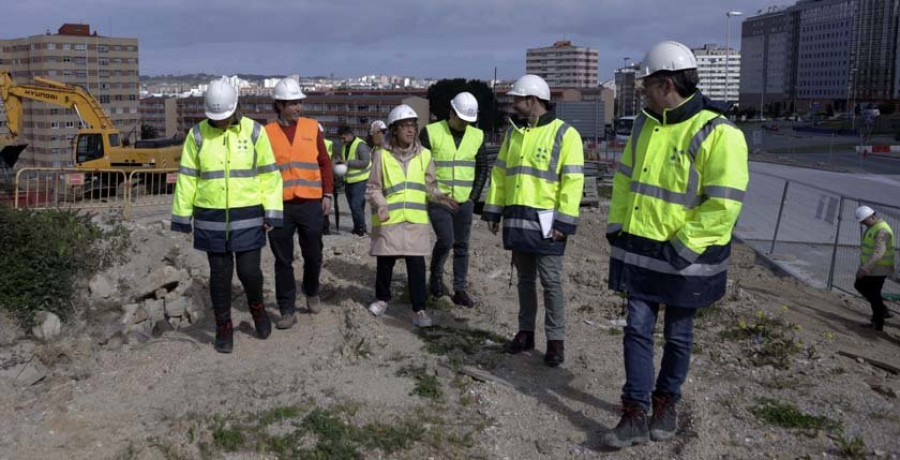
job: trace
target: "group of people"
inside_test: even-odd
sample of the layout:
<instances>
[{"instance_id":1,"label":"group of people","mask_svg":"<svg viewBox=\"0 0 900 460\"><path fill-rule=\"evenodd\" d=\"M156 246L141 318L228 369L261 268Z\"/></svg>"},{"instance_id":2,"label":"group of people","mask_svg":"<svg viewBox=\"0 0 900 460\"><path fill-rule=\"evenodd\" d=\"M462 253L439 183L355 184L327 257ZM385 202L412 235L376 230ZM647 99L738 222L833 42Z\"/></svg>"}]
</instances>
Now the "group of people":
<instances>
[{"instance_id":1,"label":"group of people","mask_svg":"<svg viewBox=\"0 0 900 460\"><path fill-rule=\"evenodd\" d=\"M260 252L267 239L275 258L276 297L281 315L275 326L283 330L296 324L296 287L293 268L293 237L297 233L304 263L301 289L309 312L319 312L319 275L322 264L322 235L331 207L335 171L342 175L356 235L371 237L371 254L377 258L375 295L367 310L377 316L385 312L391 299L392 270L398 259L405 260L415 327L428 327L427 296L444 297L443 268L453 249L453 303L466 307L476 305L467 290L468 245L474 209L488 174L483 132L477 128L478 101L466 91L452 98L448 119L429 124L419 133L420 115L406 104L393 108L386 122L372 122L367 140L357 138L349 127L340 128L341 156L335 160L317 122L301 116L304 95L294 79L281 80L272 94L277 119L264 127L240 114L237 91L225 80L213 81L205 95L206 120L193 127L184 145L172 211L172 230L194 233L194 248L207 252L210 266L210 291L216 323L215 350L228 354L233 348L233 328L230 315L231 279L235 264L260 339L271 334L271 322L263 303ZM649 49L636 76L646 107L636 120L614 178L606 235L611 246L609 286L629 299L623 343L626 381L622 390L622 415L618 425L603 436L604 444L617 448L671 438L677 432L677 404L689 370L695 314L724 296L732 235L749 179L745 136L725 116L726 110L701 95L695 56L685 45L667 40ZM497 158L490 171L490 183L481 217L494 234L500 233L518 274L518 330L506 347L512 355L534 349L538 303L536 283L540 277L545 309L546 364L552 367L564 363L565 309L562 275L567 240L576 233L584 183L583 143L578 131L555 115L549 86L540 76L526 75L517 80L507 94L513 97L513 111ZM660 369L654 379L654 329L664 304L664 347ZM889 230L869 214L873 230L865 242L875 248ZM884 261L864 266L860 278L886 270ZM371 231L366 231L365 202L371 207ZM875 328L884 324L880 309L873 318ZM424 257L432 256L428 284ZM438 242L430 245L432 230Z\"/></svg>"}]
</instances>

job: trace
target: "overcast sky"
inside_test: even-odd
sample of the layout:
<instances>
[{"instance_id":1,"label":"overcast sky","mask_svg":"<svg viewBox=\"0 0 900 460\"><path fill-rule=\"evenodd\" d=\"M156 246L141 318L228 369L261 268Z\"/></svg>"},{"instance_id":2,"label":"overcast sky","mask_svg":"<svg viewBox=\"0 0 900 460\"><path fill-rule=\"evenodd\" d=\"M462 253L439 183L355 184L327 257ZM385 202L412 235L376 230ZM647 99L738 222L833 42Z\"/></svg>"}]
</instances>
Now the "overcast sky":
<instances>
[{"instance_id":1,"label":"overcast sky","mask_svg":"<svg viewBox=\"0 0 900 460\"><path fill-rule=\"evenodd\" d=\"M140 74L189 73L232 74L238 73L354 76L377 73L431 77L491 78L495 66L500 78L513 79L525 72L525 49L549 45L565 38L577 45L599 49L600 81L611 79L614 68L622 66L623 56L639 60L650 45L660 40L673 39L691 46L726 42L726 11L738 10L749 16L763 8L793 3L770 0L426 0L224 0L185 1L181 0L6 0L0 19L0 38L19 38L56 30L65 22L89 23L100 35L139 38ZM732 45L739 44L741 18L731 18Z\"/></svg>"}]
</instances>

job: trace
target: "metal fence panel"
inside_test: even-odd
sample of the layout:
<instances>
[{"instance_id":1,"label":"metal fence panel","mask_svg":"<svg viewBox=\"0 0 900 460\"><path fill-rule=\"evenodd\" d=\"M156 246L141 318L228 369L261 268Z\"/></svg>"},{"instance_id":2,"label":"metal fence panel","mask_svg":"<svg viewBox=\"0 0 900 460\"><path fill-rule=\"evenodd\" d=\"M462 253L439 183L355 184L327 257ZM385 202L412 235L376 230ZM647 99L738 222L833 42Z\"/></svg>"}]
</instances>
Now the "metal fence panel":
<instances>
[{"instance_id":1,"label":"metal fence panel","mask_svg":"<svg viewBox=\"0 0 900 460\"><path fill-rule=\"evenodd\" d=\"M126 198L123 186L126 180L126 172L119 170L96 170L86 171L73 168L22 168L16 173L15 189L11 200L14 208L48 209L53 208L90 209L113 208L123 208Z\"/></svg>"}]
</instances>

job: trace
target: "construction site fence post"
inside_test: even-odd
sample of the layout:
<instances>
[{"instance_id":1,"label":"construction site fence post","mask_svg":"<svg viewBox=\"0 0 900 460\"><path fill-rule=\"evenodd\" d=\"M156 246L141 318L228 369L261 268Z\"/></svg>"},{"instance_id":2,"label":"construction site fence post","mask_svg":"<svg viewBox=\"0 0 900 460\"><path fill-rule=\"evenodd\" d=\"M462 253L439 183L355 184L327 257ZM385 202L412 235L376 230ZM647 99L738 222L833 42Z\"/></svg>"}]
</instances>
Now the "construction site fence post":
<instances>
[{"instance_id":1,"label":"construction site fence post","mask_svg":"<svg viewBox=\"0 0 900 460\"><path fill-rule=\"evenodd\" d=\"M773 236L769 253L770 254L774 253L779 231L779 228L782 220L783 212L785 204L789 189L790 181L785 181L785 183L777 217Z\"/></svg>"},{"instance_id":2,"label":"construction site fence post","mask_svg":"<svg viewBox=\"0 0 900 460\"><path fill-rule=\"evenodd\" d=\"M827 282L827 289L831 290L834 285L834 279L837 255L840 239L843 216L843 212L845 199L842 195L839 202L837 217L837 227L834 240L829 268L829 272Z\"/></svg>"}]
</instances>

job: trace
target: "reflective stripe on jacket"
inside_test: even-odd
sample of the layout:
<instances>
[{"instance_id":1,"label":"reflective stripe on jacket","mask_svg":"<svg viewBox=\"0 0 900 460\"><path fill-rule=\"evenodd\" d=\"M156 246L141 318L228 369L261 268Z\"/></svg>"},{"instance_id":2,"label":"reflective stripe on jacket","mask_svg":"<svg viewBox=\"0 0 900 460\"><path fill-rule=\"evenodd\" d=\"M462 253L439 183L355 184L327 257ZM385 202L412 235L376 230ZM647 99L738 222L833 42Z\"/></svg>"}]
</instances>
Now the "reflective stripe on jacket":
<instances>
[{"instance_id":1,"label":"reflective stripe on jacket","mask_svg":"<svg viewBox=\"0 0 900 460\"><path fill-rule=\"evenodd\" d=\"M282 200L287 201L294 199L319 199L323 197L322 181L318 159L317 138L319 134L317 121L306 118L300 118L297 122L295 134L292 141L288 140L278 121L271 122L265 126L277 163L282 175L283 183Z\"/></svg>"},{"instance_id":2,"label":"reflective stripe on jacket","mask_svg":"<svg viewBox=\"0 0 900 460\"><path fill-rule=\"evenodd\" d=\"M344 179L347 184L351 184L367 180L370 174L371 168L371 160L364 169L352 168L348 168L348 171ZM357 159L357 152L359 145L364 143L362 139L356 137L349 146L349 148L345 147L344 156L347 162L353 161Z\"/></svg>"},{"instance_id":3,"label":"reflective stripe on jacket","mask_svg":"<svg viewBox=\"0 0 900 460\"><path fill-rule=\"evenodd\" d=\"M436 176L441 192L450 196L454 200L461 203L469 199L475 177L476 156L483 142L484 132L475 127L467 125L462 139L458 148L457 147L448 122L445 120L427 125L426 129L434 159Z\"/></svg>"},{"instance_id":4,"label":"reflective stripe on jacket","mask_svg":"<svg viewBox=\"0 0 900 460\"><path fill-rule=\"evenodd\" d=\"M282 225L282 179L267 136L261 125L245 117L226 130L215 128L205 120L193 127L184 143L172 207L172 227L174 231L190 232L193 226L195 249L211 252L242 251L257 249L265 244L264 223L274 227Z\"/></svg>"},{"instance_id":5,"label":"reflective stripe on jacket","mask_svg":"<svg viewBox=\"0 0 900 460\"><path fill-rule=\"evenodd\" d=\"M612 200L608 217L607 236L612 245L609 284L611 289L645 300L681 307L706 307L724 295L733 228L740 212L749 177L746 144L743 134L698 92L680 106L666 111L660 116L645 110L637 119L614 178Z\"/></svg>"},{"instance_id":6,"label":"reflective stripe on jacket","mask_svg":"<svg viewBox=\"0 0 900 460\"><path fill-rule=\"evenodd\" d=\"M544 210L554 210L552 228L566 235L572 235L576 233L584 182L583 144L580 134L572 127L549 113L539 119L535 127L527 127L512 120L491 173L491 182L481 219L491 222L503 221L503 240L505 249L541 254L560 255L564 253L566 245L565 239L557 241L543 237L538 212Z\"/></svg>"},{"instance_id":7,"label":"reflective stripe on jacket","mask_svg":"<svg viewBox=\"0 0 900 460\"><path fill-rule=\"evenodd\" d=\"M885 251L882 257L873 263L877 267L888 267L892 273L895 266L895 247L893 231L887 222L881 221L868 228L863 237L861 245L860 264L863 265L869 264L874 252L875 246L875 237L880 231L884 231L887 235L887 240L885 243Z\"/></svg>"},{"instance_id":8,"label":"reflective stripe on jacket","mask_svg":"<svg viewBox=\"0 0 900 460\"><path fill-rule=\"evenodd\" d=\"M432 158L431 152L427 149L423 149L416 157L410 160L405 174L403 167L388 150L383 150L381 154L382 176L383 180L382 193L388 203L389 220L382 222L377 215L377 210L373 209L372 226L384 226L407 222L415 224L428 224L429 220L427 212L427 194L425 173Z\"/></svg>"}]
</instances>

